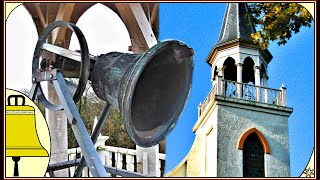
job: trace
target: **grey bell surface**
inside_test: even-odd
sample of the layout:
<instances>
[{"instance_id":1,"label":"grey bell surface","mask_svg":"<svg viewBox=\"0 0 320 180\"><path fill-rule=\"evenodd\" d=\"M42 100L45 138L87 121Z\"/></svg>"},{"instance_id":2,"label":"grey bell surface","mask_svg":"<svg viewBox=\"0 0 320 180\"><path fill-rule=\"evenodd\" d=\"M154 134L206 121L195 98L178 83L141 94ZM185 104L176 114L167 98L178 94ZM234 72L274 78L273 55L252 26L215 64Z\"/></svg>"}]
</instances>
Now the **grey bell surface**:
<instances>
[{"instance_id":1,"label":"grey bell surface","mask_svg":"<svg viewBox=\"0 0 320 180\"><path fill-rule=\"evenodd\" d=\"M183 109L190 91L192 81L193 65L193 50L183 43L175 41L165 41L159 43L143 54L133 54L114 52L100 55L95 65L91 75L92 86L94 91L98 97L108 102L113 106L119 109L124 119L126 128L129 135L138 146L147 147L155 145L167 135L176 123Z\"/></svg>"}]
</instances>

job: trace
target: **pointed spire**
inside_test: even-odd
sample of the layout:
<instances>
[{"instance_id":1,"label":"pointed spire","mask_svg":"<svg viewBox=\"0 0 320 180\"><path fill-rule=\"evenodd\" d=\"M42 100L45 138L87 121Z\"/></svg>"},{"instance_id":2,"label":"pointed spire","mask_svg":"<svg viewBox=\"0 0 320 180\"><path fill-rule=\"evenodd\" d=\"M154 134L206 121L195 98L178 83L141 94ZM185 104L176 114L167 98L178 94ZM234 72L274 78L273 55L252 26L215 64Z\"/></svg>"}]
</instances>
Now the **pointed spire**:
<instances>
[{"instance_id":1,"label":"pointed spire","mask_svg":"<svg viewBox=\"0 0 320 180\"><path fill-rule=\"evenodd\" d=\"M249 41L253 41L252 37L251 39L251 34L256 32L254 24L250 22L248 14L248 7L246 3L228 3L227 8L225 12L224 18L218 42L219 44L222 43L237 39L245 40Z\"/></svg>"},{"instance_id":2,"label":"pointed spire","mask_svg":"<svg viewBox=\"0 0 320 180\"><path fill-rule=\"evenodd\" d=\"M262 50L259 45L254 43L251 34L256 32L254 23L251 22L249 16L249 9L247 3L228 3L227 8L224 15L224 18L219 37L217 45L214 45L206 59L206 62L211 66L217 55L219 51L227 48L236 46L249 47L259 51L260 55L262 55L267 64L270 62L273 57L272 56L268 49Z\"/></svg>"}]
</instances>

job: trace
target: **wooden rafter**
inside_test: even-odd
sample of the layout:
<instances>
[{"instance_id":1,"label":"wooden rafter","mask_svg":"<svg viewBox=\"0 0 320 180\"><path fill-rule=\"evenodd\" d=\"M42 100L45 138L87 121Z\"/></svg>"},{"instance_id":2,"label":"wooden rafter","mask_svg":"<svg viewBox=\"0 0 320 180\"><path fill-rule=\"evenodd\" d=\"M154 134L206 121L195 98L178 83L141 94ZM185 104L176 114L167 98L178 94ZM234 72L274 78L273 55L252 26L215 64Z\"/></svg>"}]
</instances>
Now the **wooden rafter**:
<instances>
[{"instance_id":1,"label":"wooden rafter","mask_svg":"<svg viewBox=\"0 0 320 180\"><path fill-rule=\"evenodd\" d=\"M158 3L101 3L109 8L121 17L128 30L132 39L133 49L136 52L142 52L146 50L150 47L148 44L154 44L154 39L157 39L158 35L159 27L158 12L159 7ZM74 23L76 23L83 13L92 6L97 3L24 3L24 5L31 15L35 23L37 30L39 35L47 25L52 22L58 20L62 20ZM61 46L68 47L69 45L72 33L71 31L62 30L61 32L57 32L49 41L56 43L63 42ZM147 27L147 24L151 24L151 28ZM139 22L136 20L139 19Z\"/></svg>"},{"instance_id":2,"label":"wooden rafter","mask_svg":"<svg viewBox=\"0 0 320 180\"><path fill-rule=\"evenodd\" d=\"M45 19L43 15L40 7L40 3L35 3L35 6L34 7L38 17L40 21L42 26L45 27L47 25Z\"/></svg>"},{"instance_id":3,"label":"wooden rafter","mask_svg":"<svg viewBox=\"0 0 320 180\"><path fill-rule=\"evenodd\" d=\"M144 52L157 43L157 40L153 32L149 22L143 9L142 8L141 4L137 3L116 3L116 6L119 12L120 16L127 28L129 32L130 36L132 40L133 49L131 49L135 52Z\"/></svg>"},{"instance_id":4,"label":"wooden rafter","mask_svg":"<svg viewBox=\"0 0 320 180\"><path fill-rule=\"evenodd\" d=\"M75 3L60 3L59 9L56 17L55 21L59 21L61 20L63 21L70 22L71 17L73 13L75 5ZM67 38L66 37L67 29L65 28L60 28L53 32L52 38L52 42L63 47L68 47L70 43L71 36Z\"/></svg>"}]
</instances>

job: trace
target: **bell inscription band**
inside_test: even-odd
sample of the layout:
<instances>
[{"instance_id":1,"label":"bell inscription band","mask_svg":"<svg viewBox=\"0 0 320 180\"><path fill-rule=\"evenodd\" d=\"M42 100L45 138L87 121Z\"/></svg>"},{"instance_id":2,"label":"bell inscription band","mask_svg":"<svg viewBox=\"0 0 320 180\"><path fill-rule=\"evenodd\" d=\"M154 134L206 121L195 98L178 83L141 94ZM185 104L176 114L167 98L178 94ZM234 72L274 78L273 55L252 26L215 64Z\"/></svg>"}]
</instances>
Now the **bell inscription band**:
<instances>
[{"instance_id":1,"label":"bell inscription band","mask_svg":"<svg viewBox=\"0 0 320 180\"><path fill-rule=\"evenodd\" d=\"M35 111L33 107L25 105L25 97L21 95L10 95L8 98L8 104L6 107L6 157L12 157L12 159L15 163L14 168L14 176L19 176L18 163L21 157L48 157L49 155L46 149L40 144L36 129L35 120ZM10 99L15 99L15 104L11 105ZM18 102L21 98L22 102L20 106Z\"/></svg>"}]
</instances>

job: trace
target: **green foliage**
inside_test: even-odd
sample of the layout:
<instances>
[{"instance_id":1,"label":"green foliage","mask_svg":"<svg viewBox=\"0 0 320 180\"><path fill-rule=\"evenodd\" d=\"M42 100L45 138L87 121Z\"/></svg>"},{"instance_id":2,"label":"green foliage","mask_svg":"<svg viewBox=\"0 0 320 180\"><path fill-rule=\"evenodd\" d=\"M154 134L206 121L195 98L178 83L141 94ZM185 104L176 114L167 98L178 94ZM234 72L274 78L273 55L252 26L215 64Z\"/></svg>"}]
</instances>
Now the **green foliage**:
<instances>
[{"instance_id":1,"label":"green foliage","mask_svg":"<svg viewBox=\"0 0 320 180\"><path fill-rule=\"evenodd\" d=\"M77 104L78 109L83 120L87 128L89 135L90 133L91 135L95 116L99 116L99 115L103 108L105 104L105 102L104 102L94 95L94 93L90 92L87 90L84 95L85 96L82 96L80 101ZM68 123L68 148L73 148L78 146L77 142L73 133L70 125Z\"/></svg>"},{"instance_id":2,"label":"green foliage","mask_svg":"<svg viewBox=\"0 0 320 180\"><path fill-rule=\"evenodd\" d=\"M113 108L111 111L108 121L106 124L106 126L104 126L103 131L107 136L108 134L109 138L106 142L106 145L135 149L135 144L130 138L127 133L124 125L123 120L118 110L117 110Z\"/></svg>"},{"instance_id":3,"label":"green foliage","mask_svg":"<svg viewBox=\"0 0 320 180\"><path fill-rule=\"evenodd\" d=\"M106 145L121 147L128 148L135 148L135 144L129 137L125 129L120 113L116 109L112 108L106 124L103 128L101 134L109 137L110 138L106 141ZM105 106L105 102L97 97L93 92L86 91L84 95L81 99L77 104L79 111L88 130L89 134L91 134L95 117L99 117L100 114ZM78 146L78 145L69 124L68 129L68 148L73 148Z\"/></svg>"},{"instance_id":4,"label":"green foliage","mask_svg":"<svg viewBox=\"0 0 320 180\"><path fill-rule=\"evenodd\" d=\"M302 6L296 3L249 3L249 12L252 22L262 29L251 35L255 43L259 43L259 44L262 49L266 49L270 45L270 41L277 41L278 45L286 44L288 40L292 37L292 33L299 33L301 26L310 27L313 19L310 13Z\"/></svg>"}]
</instances>

